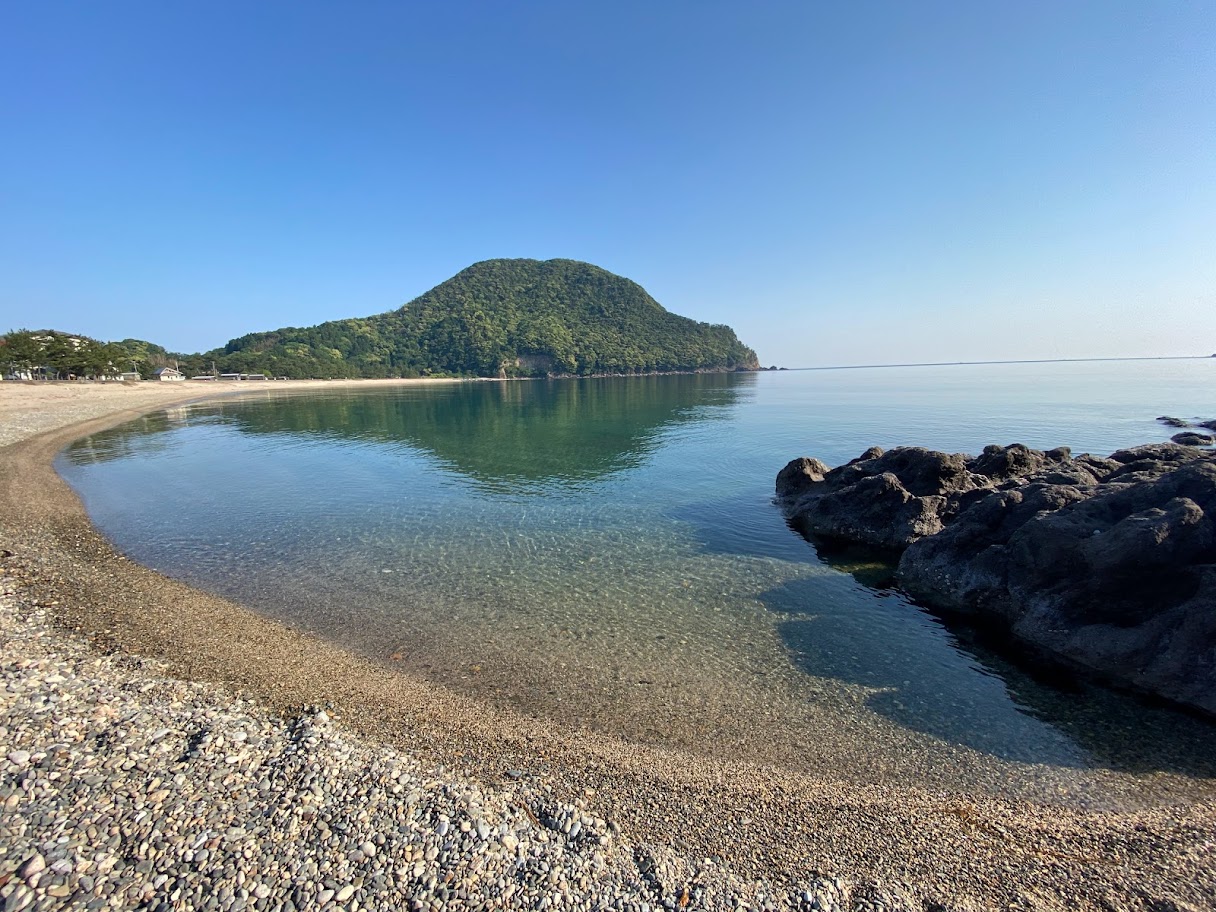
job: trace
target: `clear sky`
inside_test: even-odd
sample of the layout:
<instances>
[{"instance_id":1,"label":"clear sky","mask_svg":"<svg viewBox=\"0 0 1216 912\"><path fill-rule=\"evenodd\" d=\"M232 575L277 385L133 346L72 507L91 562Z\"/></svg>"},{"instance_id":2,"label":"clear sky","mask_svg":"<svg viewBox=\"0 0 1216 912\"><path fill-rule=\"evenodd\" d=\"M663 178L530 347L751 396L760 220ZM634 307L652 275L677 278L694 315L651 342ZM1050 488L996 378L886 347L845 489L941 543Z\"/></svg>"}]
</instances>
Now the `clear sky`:
<instances>
[{"instance_id":1,"label":"clear sky","mask_svg":"<svg viewBox=\"0 0 1216 912\"><path fill-rule=\"evenodd\" d=\"M583 259L638 281L672 312L733 326L765 363L798 366L908 361L1216 353L1216 5L1209 0L992 2L631 2L307 2L60 2L0 4L0 329L51 327L109 339L141 337L180 351L205 351L243 333L392 310L474 262L496 256Z\"/></svg>"}]
</instances>

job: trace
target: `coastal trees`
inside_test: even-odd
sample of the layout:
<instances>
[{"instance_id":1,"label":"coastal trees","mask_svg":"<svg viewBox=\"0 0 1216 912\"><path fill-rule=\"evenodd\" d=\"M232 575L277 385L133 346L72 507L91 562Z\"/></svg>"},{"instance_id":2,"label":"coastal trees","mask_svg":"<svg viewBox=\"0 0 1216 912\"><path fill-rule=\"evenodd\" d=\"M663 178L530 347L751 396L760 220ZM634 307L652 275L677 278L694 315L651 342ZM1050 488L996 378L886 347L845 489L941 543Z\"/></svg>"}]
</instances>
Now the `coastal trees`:
<instances>
[{"instance_id":1,"label":"coastal trees","mask_svg":"<svg viewBox=\"0 0 1216 912\"><path fill-rule=\"evenodd\" d=\"M40 342L35 339L35 334L25 329L8 332L0 341L0 366L5 374L24 375L39 367L43 348Z\"/></svg>"},{"instance_id":2,"label":"coastal trees","mask_svg":"<svg viewBox=\"0 0 1216 912\"><path fill-rule=\"evenodd\" d=\"M123 345L116 343L104 343L91 338L53 330L30 331L22 329L8 332L0 342L0 362L6 374L35 377L45 379L92 378L118 376L130 363Z\"/></svg>"}]
</instances>

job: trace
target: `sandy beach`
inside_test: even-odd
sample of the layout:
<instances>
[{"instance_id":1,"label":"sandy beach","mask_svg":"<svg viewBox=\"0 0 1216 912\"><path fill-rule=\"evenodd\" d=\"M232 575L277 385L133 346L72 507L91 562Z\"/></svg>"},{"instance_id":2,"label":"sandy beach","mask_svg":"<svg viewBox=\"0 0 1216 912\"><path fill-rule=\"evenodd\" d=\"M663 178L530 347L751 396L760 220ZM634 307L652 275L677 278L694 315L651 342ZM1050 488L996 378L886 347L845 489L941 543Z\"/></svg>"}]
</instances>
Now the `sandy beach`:
<instances>
[{"instance_id":1,"label":"sandy beach","mask_svg":"<svg viewBox=\"0 0 1216 912\"><path fill-rule=\"evenodd\" d=\"M146 412L209 396L275 396L283 391L430 381L301 381L260 384L0 384L0 611L6 691L0 691L1 897L9 908L544 908L1196 910L1216 909L1216 805L1181 802L1120 815L914 788L850 785L781 769L651 748L499 710L395 671L124 560L91 526L77 497L52 469L53 456L71 441ZM79 826L80 807L113 808L88 824Z\"/></svg>"}]
</instances>

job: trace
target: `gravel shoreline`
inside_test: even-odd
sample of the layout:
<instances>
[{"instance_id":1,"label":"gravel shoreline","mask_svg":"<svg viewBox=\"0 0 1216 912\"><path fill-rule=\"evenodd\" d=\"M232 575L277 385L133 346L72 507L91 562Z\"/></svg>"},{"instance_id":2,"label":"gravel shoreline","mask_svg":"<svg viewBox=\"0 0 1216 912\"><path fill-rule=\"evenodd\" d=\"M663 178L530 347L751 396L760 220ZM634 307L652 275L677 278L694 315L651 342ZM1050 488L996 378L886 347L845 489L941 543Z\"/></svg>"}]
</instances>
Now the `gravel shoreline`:
<instances>
[{"instance_id":1,"label":"gravel shoreline","mask_svg":"<svg viewBox=\"0 0 1216 912\"><path fill-rule=\"evenodd\" d=\"M55 453L73 438L212 390L53 388L0 384L0 636L5 688L0 694L0 898L9 910L73 908L222 909L492 908L735 909L1216 909L1216 806L1193 803L1117 815L904 788L861 788L752 765L647 748L498 711L390 670L126 561L92 529L78 501L49 465Z\"/></svg>"}]
</instances>

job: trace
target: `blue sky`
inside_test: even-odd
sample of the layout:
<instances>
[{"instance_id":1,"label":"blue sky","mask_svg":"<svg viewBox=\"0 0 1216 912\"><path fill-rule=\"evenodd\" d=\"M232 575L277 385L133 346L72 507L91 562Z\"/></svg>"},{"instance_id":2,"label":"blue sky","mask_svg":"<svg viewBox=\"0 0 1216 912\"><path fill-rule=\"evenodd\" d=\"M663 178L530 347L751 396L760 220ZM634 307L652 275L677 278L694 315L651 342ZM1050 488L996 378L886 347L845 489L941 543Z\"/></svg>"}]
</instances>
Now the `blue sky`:
<instances>
[{"instance_id":1,"label":"blue sky","mask_svg":"<svg viewBox=\"0 0 1216 912\"><path fill-rule=\"evenodd\" d=\"M1216 5L1209 2L718 2L68 3L6 3L0 30L0 329L53 327L110 339L142 337L181 351L204 351L246 332L382 312L401 305L475 261L498 256L584 259L638 281L671 311L732 326L767 362L791 366L974 359L1202 354L1216 352Z\"/></svg>"}]
</instances>

